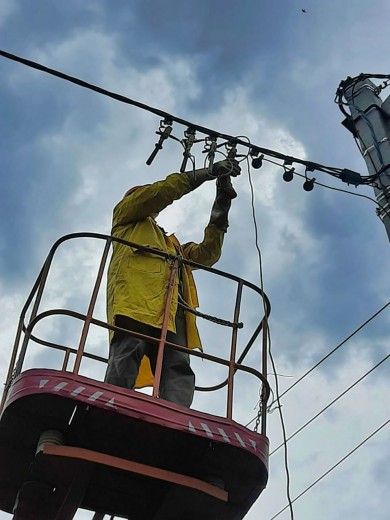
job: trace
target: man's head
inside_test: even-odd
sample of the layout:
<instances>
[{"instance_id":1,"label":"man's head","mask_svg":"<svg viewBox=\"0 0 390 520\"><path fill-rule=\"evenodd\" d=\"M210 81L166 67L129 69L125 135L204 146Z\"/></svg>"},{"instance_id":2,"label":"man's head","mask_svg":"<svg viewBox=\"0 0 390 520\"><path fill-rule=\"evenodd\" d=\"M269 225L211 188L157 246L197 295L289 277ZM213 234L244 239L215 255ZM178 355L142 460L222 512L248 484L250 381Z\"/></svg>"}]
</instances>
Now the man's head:
<instances>
[{"instance_id":1,"label":"man's head","mask_svg":"<svg viewBox=\"0 0 390 520\"><path fill-rule=\"evenodd\" d=\"M139 189L145 187L145 186L149 186L152 184L144 184L146 185L141 185L135 186L131 188L125 193L123 198L125 198L133 193ZM149 215L154 219L160 214L158 213L153 213Z\"/></svg>"},{"instance_id":2,"label":"man's head","mask_svg":"<svg viewBox=\"0 0 390 520\"><path fill-rule=\"evenodd\" d=\"M141 185L135 186L131 188L125 193L123 198L127 197L128 196L137 190L145 186L149 186L151 184L147 184L145 185Z\"/></svg>"}]
</instances>

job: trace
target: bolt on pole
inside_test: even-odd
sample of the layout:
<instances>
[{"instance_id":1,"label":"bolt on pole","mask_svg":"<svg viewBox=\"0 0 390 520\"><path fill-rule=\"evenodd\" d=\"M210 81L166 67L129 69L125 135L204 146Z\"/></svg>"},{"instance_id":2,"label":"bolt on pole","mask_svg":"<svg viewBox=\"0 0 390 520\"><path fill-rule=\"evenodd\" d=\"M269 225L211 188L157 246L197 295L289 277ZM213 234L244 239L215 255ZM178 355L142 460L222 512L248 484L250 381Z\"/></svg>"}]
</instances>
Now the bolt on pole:
<instances>
[{"instance_id":1,"label":"bolt on pole","mask_svg":"<svg viewBox=\"0 0 390 520\"><path fill-rule=\"evenodd\" d=\"M385 227L389 239L390 241L390 96L383 102L379 95L377 86L367 78L363 80L356 82L345 88L344 95L349 107L353 124L347 119L344 124L360 142L361 151L370 175L379 174L374 187L375 196L379 206L377 212Z\"/></svg>"}]
</instances>

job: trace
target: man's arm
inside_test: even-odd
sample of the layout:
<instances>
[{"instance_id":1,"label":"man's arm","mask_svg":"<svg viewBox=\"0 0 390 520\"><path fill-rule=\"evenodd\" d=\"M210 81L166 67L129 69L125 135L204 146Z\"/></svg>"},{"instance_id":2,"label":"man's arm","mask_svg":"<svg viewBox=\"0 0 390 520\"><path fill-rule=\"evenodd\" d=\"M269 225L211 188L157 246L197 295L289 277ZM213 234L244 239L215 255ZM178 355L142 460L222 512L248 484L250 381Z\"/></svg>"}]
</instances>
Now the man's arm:
<instances>
[{"instance_id":1,"label":"man's arm","mask_svg":"<svg viewBox=\"0 0 390 520\"><path fill-rule=\"evenodd\" d=\"M114 209L113 228L117 226L124 225L144 219L154 214L158 213L178 199L193 190L189 177L184 174L175 173L170 175L164 180L158 181L150 185L142 186L120 201Z\"/></svg>"},{"instance_id":2,"label":"man's arm","mask_svg":"<svg viewBox=\"0 0 390 520\"><path fill-rule=\"evenodd\" d=\"M201 264L210 267L218 261L221 255L224 236L227 230L229 224L228 219L228 214L231 206L231 202L237 195L232 185L230 176L225 176L217 179L217 186L216 197L212 207L210 219L209 223L205 230L203 241L199 244L190 242L182 246L185 257L190 260Z\"/></svg>"},{"instance_id":3,"label":"man's arm","mask_svg":"<svg viewBox=\"0 0 390 520\"><path fill-rule=\"evenodd\" d=\"M170 175L164 180L140 187L123 198L117 205L114 210L113 223L113 229L117 226L124 225L144 219L154 214L158 213L178 199L195 189L208 180L214 180L223 172L236 170L237 166L231 161L220 161L214 164L212 173L210 174L207 168L189 171L182 174L175 173Z\"/></svg>"},{"instance_id":4,"label":"man's arm","mask_svg":"<svg viewBox=\"0 0 390 520\"><path fill-rule=\"evenodd\" d=\"M199 244L192 242L188 242L182 246L184 257L187 259L206 266L210 267L218 261L221 255L223 242L225 232L213 225L210 224L205 228L203 241Z\"/></svg>"}]
</instances>

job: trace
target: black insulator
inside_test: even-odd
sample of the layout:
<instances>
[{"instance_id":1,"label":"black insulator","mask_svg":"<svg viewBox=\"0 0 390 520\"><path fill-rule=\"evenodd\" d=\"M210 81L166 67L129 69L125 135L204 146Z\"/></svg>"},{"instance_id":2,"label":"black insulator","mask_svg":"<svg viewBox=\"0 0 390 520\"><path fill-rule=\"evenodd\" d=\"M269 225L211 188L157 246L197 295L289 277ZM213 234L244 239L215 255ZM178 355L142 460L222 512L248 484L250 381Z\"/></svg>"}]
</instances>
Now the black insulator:
<instances>
[{"instance_id":1,"label":"black insulator","mask_svg":"<svg viewBox=\"0 0 390 520\"><path fill-rule=\"evenodd\" d=\"M264 155L259 156L261 157L256 157L252 159L252 167L255 169L259 169L262 167Z\"/></svg>"},{"instance_id":2,"label":"black insulator","mask_svg":"<svg viewBox=\"0 0 390 520\"><path fill-rule=\"evenodd\" d=\"M293 180L294 174L294 168L290 169L288 169L284 171L283 177L284 181L289 182Z\"/></svg>"},{"instance_id":3,"label":"black insulator","mask_svg":"<svg viewBox=\"0 0 390 520\"><path fill-rule=\"evenodd\" d=\"M304 190L308 192L313 190L314 186L315 179L314 178L312 179L308 179L304 182L303 187Z\"/></svg>"}]
</instances>

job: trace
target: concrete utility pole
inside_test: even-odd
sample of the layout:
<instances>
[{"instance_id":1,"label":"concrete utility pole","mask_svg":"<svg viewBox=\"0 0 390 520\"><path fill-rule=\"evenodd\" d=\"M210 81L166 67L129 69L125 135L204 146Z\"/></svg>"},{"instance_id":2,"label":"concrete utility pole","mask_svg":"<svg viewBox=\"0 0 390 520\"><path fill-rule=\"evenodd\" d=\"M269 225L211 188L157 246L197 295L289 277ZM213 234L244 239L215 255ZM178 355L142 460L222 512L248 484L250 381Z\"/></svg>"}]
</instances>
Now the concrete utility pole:
<instances>
[{"instance_id":1,"label":"concrete utility pole","mask_svg":"<svg viewBox=\"0 0 390 520\"><path fill-rule=\"evenodd\" d=\"M384 224L390 241L390 114L390 95L383 103L378 93L377 86L368 79L364 79L345 88L344 95L350 109L353 125L348 117L344 124L360 142L362 154L365 160L370 175L380 173L374 188L376 199L380 206L376 212Z\"/></svg>"}]
</instances>

